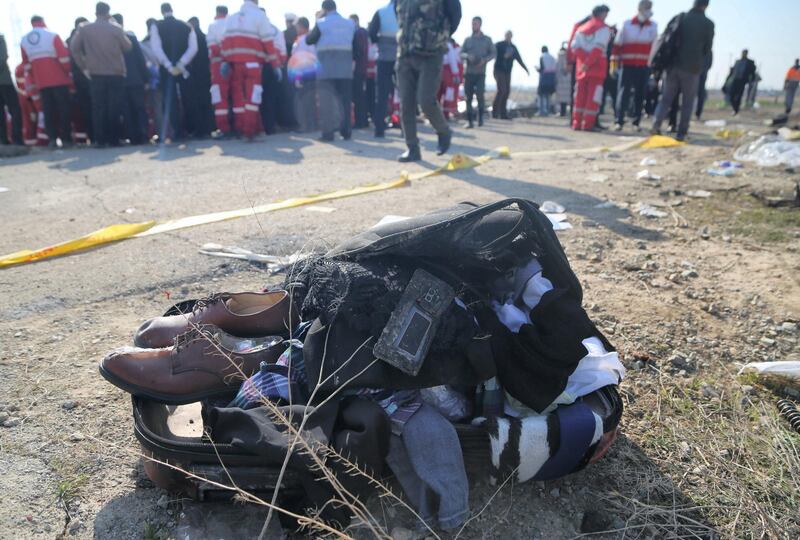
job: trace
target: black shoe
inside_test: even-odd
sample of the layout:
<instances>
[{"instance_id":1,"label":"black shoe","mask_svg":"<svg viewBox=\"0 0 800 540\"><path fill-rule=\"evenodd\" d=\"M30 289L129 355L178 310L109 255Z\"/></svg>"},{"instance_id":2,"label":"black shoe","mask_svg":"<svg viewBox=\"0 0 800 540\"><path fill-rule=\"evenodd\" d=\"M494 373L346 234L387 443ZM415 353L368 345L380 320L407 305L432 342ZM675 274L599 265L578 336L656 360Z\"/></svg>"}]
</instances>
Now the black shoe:
<instances>
[{"instance_id":1,"label":"black shoe","mask_svg":"<svg viewBox=\"0 0 800 540\"><path fill-rule=\"evenodd\" d=\"M332 142L336 139L334 135L330 135L324 134L318 140L322 142Z\"/></svg>"},{"instance_id":2,"label":"black shoe","mask_svg":"<svg viewBox=\"0 0 800 540\"><path fill-rule=\"evenodd\" d=\"M419 146L412 146L414 147L409 147L407 151L402 154L398 157L398 161L402 163L415 162L421 160L421 154Z\"/></svg>"},{"instance_id":3,"label":"black shoe","mask_svg":"<svg viewBox=\"0 0 800 540\"><path fill-rule=\"evenodd\" d=\"M438 135L438 142L437 155L440 156L446 154L450 148L452 140L452 132L448 130L446 133Z\"/></svg>"},{"instance_id":4,"label":"black shoe","mask_svg":"<svg viewBox=\"0 0 800 540\"><path fill-rule=\"evenodd\" d=\"M342 133L342 138L346 141L347 141L351 140L352 136L352 133Z\"/></svg>"},{"instance_id":5,"label":"black shoe","mask_svg":"<svg viewBox=\"0 0 800 540\"><path fill-rule=\"evenodd\" d=\"M471 122L464 127L467 129L474 129L475 125Z\"/></svg>"},{"instance_id":6,"label":"black shoe","mask_svg":"<svg viewBox=\"0 0 800 540\"><path fill-rule=\"evenodd\" d=\"M385 132L381 131L376 131L374 135L375 138L385 138Z\"/></svg>"}]
</instances>

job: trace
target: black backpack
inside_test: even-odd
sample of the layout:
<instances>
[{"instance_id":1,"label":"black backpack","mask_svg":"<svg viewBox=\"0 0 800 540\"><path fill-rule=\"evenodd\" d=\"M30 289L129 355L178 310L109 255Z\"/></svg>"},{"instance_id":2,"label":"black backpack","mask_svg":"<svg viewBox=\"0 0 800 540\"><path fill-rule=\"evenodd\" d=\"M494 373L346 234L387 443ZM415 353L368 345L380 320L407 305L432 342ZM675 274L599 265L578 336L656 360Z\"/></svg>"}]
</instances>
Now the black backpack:
<instances>
[{"instance_id":1,"label":"black backpack","mask_svg":"<svg viewBox=\"0 0 800 540\"><path fill-rule=\"evenodd\" d=\"M685 14L681 13L673 18L653 46L649 61L649 65L653 70L662 72L672 67L677 58L680 45L680 28Z\"/></svg>"}]
</instances>

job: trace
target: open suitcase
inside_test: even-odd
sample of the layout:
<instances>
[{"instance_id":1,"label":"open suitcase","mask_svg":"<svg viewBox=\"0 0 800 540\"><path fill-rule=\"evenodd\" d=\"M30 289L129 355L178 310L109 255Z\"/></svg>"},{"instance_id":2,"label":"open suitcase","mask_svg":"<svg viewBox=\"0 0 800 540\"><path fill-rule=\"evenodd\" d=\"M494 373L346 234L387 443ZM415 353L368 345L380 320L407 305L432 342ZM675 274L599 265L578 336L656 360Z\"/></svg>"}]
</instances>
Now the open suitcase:
<instances>
[{"instance_id":1,"label":"open suitcase","mask_svg":"<svg viewBox=\"0 0 800 540\"><path fill-rule=\"evenodd\" d=\"M277 467L264 465L263 459L227 444L214 444L204 435L201 404L197 403L181 406L169 406L133 396L133 412L136 436L149 459L144 460L146 474L157 486L173 492L179 492L198 501L228 499L235 493L211 482L229 486L232 480L239 487L254 494L273 493L280 472ZM379 231L371 230L339 248L338 256L385 251L398 243L406 243L427 238L431 233L455 236L448 241L462 247L466 252L477 251L485 260L484 241L479 241L482 219L492 211L499 211L503 214L499 224L489 222L490 236L494 238L498 230L504 231L502 236L506 243L518 240L525 215L532 221L530 226L541 232L539 242L551 256L542 262L556 274L563 276L563 284L580 300L581 288L552 229L551 223L531 201L510 199L479 208L467 205L443 213L424 216L413 231L393 231L399 225L389 225ZM562 475L574 473L603 456L615 438L622 413L622 403L616 386L607 386L579 399L603 420L603 443L597 443L584 454L578 455L577 465L564 471ZM487 427L466 424L455 424L468 474L488 472L492 467L492 450ZM169 316L191 311L196 303L190 300L176 305L164 314ZM288 470L282 481L284 490L299 489L298 481ZM492 249L506 256L513 251L512 243L500 251L500 242L491 242ZM515 203L522 213L507 212L507 207ZM194 475L189 477L181 471L157 462L164 462Z\"/></svg>"}]
</instances>

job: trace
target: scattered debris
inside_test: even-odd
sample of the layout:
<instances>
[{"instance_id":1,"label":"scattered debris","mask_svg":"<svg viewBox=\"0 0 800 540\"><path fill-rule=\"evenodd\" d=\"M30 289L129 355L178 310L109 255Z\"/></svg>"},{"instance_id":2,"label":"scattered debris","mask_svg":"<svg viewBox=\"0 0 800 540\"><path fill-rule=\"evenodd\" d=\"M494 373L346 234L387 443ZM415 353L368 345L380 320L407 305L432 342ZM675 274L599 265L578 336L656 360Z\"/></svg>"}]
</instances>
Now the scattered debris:
<instances>
[{"instance_id":1,"label":"scattered debris","mask_svg":"<svg viewBox=\"0 0 800 540\"><path fill-rule=\"evenodd\" d=\"M298 251L288 256L278 256L258 254L246 249L233 246L224 246L213 243L208 243L203 245L199 251L200 253L211 256L236 259L266 264L269 272L273 274L278 273L284 270L289 266L305 258Z\"/></svg>"},{"instance_id":2,"label":"scattered debris","mask_svg":"<svg viewBox=\"0 0 800 540\"><path fill-rule=\"evenodd\" d=\"M658 175L652 173L646 169L641 171L637 175L637 180L661 181L662 177Z\"/></svg>"},{"instance_id":3,"label":"scattered debris","mask_svg":"<svg viewBox=\"0 0 800 540\"><path fill-rule=\"evenodd\" d=\"M781 127L778 131L778 135L782 138L787 141L791 141L800 140L800 130L796 129L792 129L788 127Z\"/></svg>"},{"instance_id":4,"label":"scattered debris","mask_svg":"<svg viewBox=\"0 0 800 540\"><path fill-rule=\"evenodd\" d=\"M587 179L591 182L598 183L602 183L606 182L609 178L609 176L602 174L592 174L587 177Z\"/></svg>"},{"instance_id":5,"label":"scattered debris","mask_svg":"<svg viewBox=\"0 0 800 540\"><path fill-rule=\"evenodd\" d=\"M565 207L555 202L551 201L544 201L540 206L541 211L546 214L561 214L566 211Z\"/></svg>"},{"instance_id":6,"label":"scattered debris","mask_svg":"<svg viewBox=\"0 0 800 540\"><path fill-rule=\"evenodd\" d=\"M798 411L797 406L789 400L782 399L777 402L777 406L781 414L790 424L795 431L800 434L800 411Z\"/></svg>"},{"instance_id":7,"label":"scattered debris","mask_svg":"<svg viewBox=\"0 0 800 540\"><path fill-rule=\"evenodd\" d=\"M723 119L718 119L720 120L709 120L704 123L705 126L710 127L719 128L723 128L727 126L727 121Z\"/></svg>"},{"instance_id":8,"label":"scattered debris","mask_svg":"<svg viewBox=\"0 0 800 540\"><path fill-rule=\"evenodd\" d=\"M130 208L126 208L123 212L126 214L132 214L136 212L137 211L136 208L132 207L128 207Z\"/></svg>"},{"instance_id":9,"label":"scattered debris","mask_svg":"<svg viewBox=\"0 0 800 540\"><path fill-rule=\"evenodd\" d=\"M651 218L662 218L668 216L667 213L657 209L651 205L641 202L636 205L635 209L639 215Z\"/></svg>"},{"instance_id":10,"label":"scattered debris","mask_svg":"<svg viewBox=\"0 0 800 540\"><path fill-rule=\"evenodd\" d=\"M732 128L725 128L717 131L714 136L719 139L724 139L739 138L743 137L747 134L744 129Z\"/></svg>"},{"instance_id":11,"label":"scattered debris","mask_svg":"<svg viewBox=\"0 0 800 540\"><path fill-rule=\"evenodd\" d=\"M623 204L609 200L602 203L597 204L594 208L599 209L620 209L624 208Z\"/></svg>"},{"instance_id":12,"label":"scattered debris","mask_svg":"<svg viewBox=\"0 0 800 540\"><path fill-rule=\"evenodd\" d=\"M800 167L800 143L786 141L777 135L767 135L761 137L755 141L738 149L734 155L735 159L742 161L755 162L760 166L765 167L783 166L790 167Z\"/></svg>"},{"instance_id":13,"label":"scattered debris","mask_svg":"<svg viewBox=\"0 0 800 540\"><path fill-rule=\"evenodd\" d=\"M658 163L656 159L651 157L646 157L641 161L640 166L647 167L655 166Z\"/></svg>"},{"instance_id":14,"label":"scattered debris","mask_svg":"<svg viewBox=\"0 0 800 540\"><path fill-rule=\"evenodd\" d=\"M706 170L706 173L712 176L729 177L735 176L737 173L737 169L733 168L710 168Z\"/></svg>"},{"instance_id":15,"label":"scattered debris","mask_svg":"<svg viewBox=\"0 0 800 540\"><path fill-rule=\"evenodd\" d=\"M731 161L725 160L727 161L718 161L714 163L714 167L721 168L744 168L743 164L737 161Z\"/></svg>"},{"instance_id":16,"label":"scattered debris","mask_svg":"<svg viewBox=\"0 0 800 540\"><path fill-rule=\"evenodd\" d=\"M689 191L685 194L692 198L707 198L711 197L712 193L708 191L702 190L692 190L694 191Z\"/></svg>"},{"instance_id":17,"label":"scattered debris","mask_svg":"<svg viewBox=\"0 0 800 540\"><path fill-rule=\"evenodd\" d=\"M759 376L775 375L793 379L800 382L800 361L793 361L766 362L750 363L742 367L739 374L754 373Z\"/></svg>"},{"instance_id":18,"label":"scattered debris","mask_svg":"<svg viewBox=\"0 0 800 540\"><path fill-rule=\"evenodd\" d=\"M0 193L6 192L10 191L10 189L5 187L0 187Z\"/></svg>"},{"instance_id":19,"label":"scattered debris","mask_svg":"<svg viewBox=\"0 0 800 540\"><path fill-rule=\"evenodd\" d=\"M334 207L325 206L317 205L310 206L306 206L305 209L306 211L322 213L332 213L338 210Z\"/></svg>"},{"instance_id":20,"label":"scattered debris","mask_svg":"<svg viewBox=\"0 0 800 540\"><path fill-rule=\"evenodd\" d=\"M750 195L759 200L768 207L775 208L800 208L800 182L795 184L794 192L794 196L790 198L771 196L766 195L764 192L752 192Z\"/></svg>"}]
</instances>

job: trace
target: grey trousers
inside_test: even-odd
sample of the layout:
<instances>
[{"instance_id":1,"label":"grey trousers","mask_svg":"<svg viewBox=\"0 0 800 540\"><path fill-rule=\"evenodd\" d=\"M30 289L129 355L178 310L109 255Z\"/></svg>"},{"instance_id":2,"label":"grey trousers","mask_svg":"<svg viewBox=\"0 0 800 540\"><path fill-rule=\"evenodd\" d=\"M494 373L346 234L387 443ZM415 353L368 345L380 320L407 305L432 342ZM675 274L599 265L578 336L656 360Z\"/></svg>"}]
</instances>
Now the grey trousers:
<instances>
[{"instance_id":1,"label":"grey trousers","mask_svg":"<svg viewBox=\"0 0 800 540\"><path fill-rule=\"evenodd\" d=\"M400 58L397 64L397 74L401 105L401 122L407 146L412 147L420 145L417 133L417 106L418 104L439 136L444 135L450 131L439 104L437 98L442 76L442 55L426 56L413 55Z\"/></svg>"},{"instance_id":2,"label":"grey trousers","mask_svg":"<svg viewBox=\"0 0 800 540\"><path fill-rule=\"evenodd\" d=\"M676 96L680 93L682 98L677 136L685 136L688 132L695 101L698 92L700 75L673 68L667 72L663 95L656 111L656 116L653 128L660 130L663 122L667 115Z\"/></svg>"},{"instance_id":3,"label":"grey trousers","mask_svg":"<svg viewBox=\"0 0 800 540\"><path fill-rule=\"evenodd\" d=\"M797 90L798 90L798 86L796 83L787 85L785 92L785 99L786 113L790 114L792 110Z\"/></svg>"}]
</instances>

